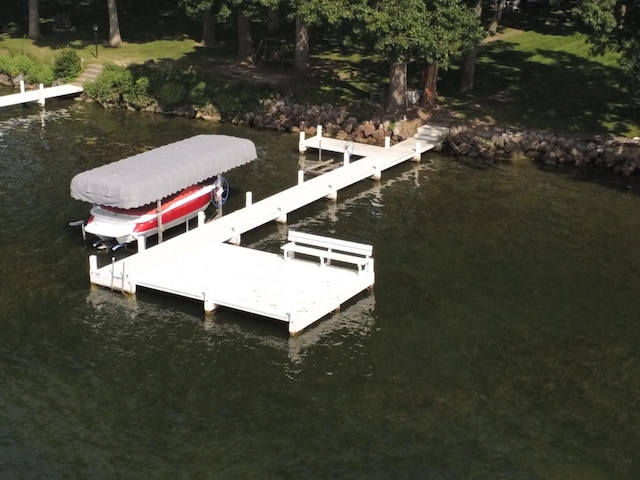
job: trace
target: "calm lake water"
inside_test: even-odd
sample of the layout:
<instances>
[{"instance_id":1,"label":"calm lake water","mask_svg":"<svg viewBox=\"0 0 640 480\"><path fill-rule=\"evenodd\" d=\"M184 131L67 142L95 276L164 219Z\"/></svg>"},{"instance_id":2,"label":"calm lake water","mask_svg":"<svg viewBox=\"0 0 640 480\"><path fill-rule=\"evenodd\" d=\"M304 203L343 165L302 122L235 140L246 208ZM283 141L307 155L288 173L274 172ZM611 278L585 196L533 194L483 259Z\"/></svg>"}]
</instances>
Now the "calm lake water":
<instances>
[{"instance_id":1,"label":"calm lake water","mask_svg":"<svg viewBox=\"0 0 640 480\"><path fill-rule=\"evenodd\" d=\"M640 470L640 199L634 186L542 171L528 164L482 168L435 154L425 154L420 164L406 164L385 172L380 182L367 181L339 192L337 203L319 202L290 215L290 224L301 230L374 244L376 287L296 338L288 338L286 325L225 310L206 320L200 304L143 292L135 300L88 284L88 256L94 252L66 222L86 217L90 206L69 198L69 180L80 171L199 133L224 133L252 138L258 147L259 159L226 175L234 190L226 210L241 207L247 190L258 200L296 183L298 137L153 115L105 110L89 104L51 101L42 115L35 106L0 110L0 369L0 479L166 479L171 478L254 479L636 479ZM270 224L242 237L244 245L277 250L283 230Z\"/></svg>"}]
</instances>

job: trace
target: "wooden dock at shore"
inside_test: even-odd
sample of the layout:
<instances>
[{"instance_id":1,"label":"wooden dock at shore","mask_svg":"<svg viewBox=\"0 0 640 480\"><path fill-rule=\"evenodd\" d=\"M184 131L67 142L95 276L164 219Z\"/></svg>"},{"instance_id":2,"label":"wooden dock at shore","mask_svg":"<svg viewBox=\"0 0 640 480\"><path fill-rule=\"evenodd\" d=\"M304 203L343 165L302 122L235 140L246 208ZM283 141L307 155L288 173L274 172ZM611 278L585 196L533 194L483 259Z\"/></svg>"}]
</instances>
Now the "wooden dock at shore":
<instances>
[{"instance_id":1,"label":"wooden dock at shore","mask_svg":"<svg viewBox=\"0 0 640 480\"><path fill-rule=\"evenodd\" d=\"M35 102L42 106L44 106L47 99L59 97L63 97L77 95L83 92L83 87L69 84L51 87L44 87L41 83L39 89L33 90L24 90L24 85L22 85L20 93L11 94L0 97L0 107L6 107Z\"/></svg>"},{"instance_id":2,"label":"wooden dock at shore","mask_svg":"<svg viewBox=\"0 0 640 480\"><path fill-rule=\"evenodd\" d=\"M135 293L138 287L203 301L205 311L212 311L219 307L231 308L288 323L290 333L295 334L337 309L345 302L374 285L374 267L372 254L357 257L357 251L373 250L371 246L321 236L311 240L317 243L297 248L290 240L285 248L302 254L294 256L261 251L240 246L241 235L271 221L286 223L287 214L323 198L337 200L338 191L367 178L380 179L382 172L407 160L419 161L421 154L436 147L446 135L446 129L424 126L415 137L390 146L388 140L385 147L355 144L348 146L341 166L305 181L303 171L298 171L298 184L254 203L250 191L246 195L246 206L208 223L202 219L198 227L148 249L139 241L139 253L100 267L94 254L90 259L90 283L124 292ZM345 141L321 137L321 133L306 140L301 134L300 151L312 148L345 153ZM342 253L332 252L334 244L338 246Z\"/></svg>"},{"instance_id":3,"label":"wooden dock at shore","mask_svg":"<svg viewBox=\"0 0 640 480\"><path fill-rule=\"evenodd\" d=\"M20 81L20 92L18 93L0 96L0 108L36 102L42 107L44 107L47 99L56 98L60 98L78 95L84 92L84 84L89 81L95 81L103 70L103 64L91 64L85 69L77 80L69 84L47 87L42 84L40 84L38 89L30 90L26 90L24 81Z\"/></svg>"}]
</instances>

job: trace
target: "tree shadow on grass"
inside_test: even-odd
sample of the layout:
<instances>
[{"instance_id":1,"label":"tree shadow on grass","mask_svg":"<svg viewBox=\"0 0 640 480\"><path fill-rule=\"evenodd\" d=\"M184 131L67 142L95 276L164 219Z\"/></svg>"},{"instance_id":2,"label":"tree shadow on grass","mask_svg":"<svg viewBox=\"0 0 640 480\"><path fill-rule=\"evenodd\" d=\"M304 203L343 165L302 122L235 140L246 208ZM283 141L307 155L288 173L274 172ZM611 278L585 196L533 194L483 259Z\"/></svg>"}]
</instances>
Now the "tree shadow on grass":
<instances>
[{"instance_id":1,"label":"tree shadow on grass","mask_svg":"<svg viewBox=\"0 0 640 480\"><path fill-rule=\"evenodd\" d=\"M509 49L507 44L497 41L485 48L476 66L473 90L463 96L456 91L459 72L451 71L444 73L440 93L452 98L453 103L468 116L498 124L545 129L563 133L606 133L626 136L631 126L637 126L637 120L640 116L640 108L624 84L619 69L563 52L539 50L530 54ZM546 63L534 62L529 59L534 55L543 57Z\"/></svg>"},{"instance_id":2,"label":"tree shadow on grass","mask_svg":"<svg viewBox=\"0 0 640 480\"><path fill-rule=\"evenodd\" d=\"M524 0L522 0L520 10L514 11L508 9L505 11L501 20L501 25L507 27L527 31L534 31L540 34L549 35L565 35L570 36L575 34L579 27L574 18L572 10L578 3L574 0L567 0L559 1L556 6L550 2L546 2L535 4L530 4Z\"/></svg>"}]
</instances>

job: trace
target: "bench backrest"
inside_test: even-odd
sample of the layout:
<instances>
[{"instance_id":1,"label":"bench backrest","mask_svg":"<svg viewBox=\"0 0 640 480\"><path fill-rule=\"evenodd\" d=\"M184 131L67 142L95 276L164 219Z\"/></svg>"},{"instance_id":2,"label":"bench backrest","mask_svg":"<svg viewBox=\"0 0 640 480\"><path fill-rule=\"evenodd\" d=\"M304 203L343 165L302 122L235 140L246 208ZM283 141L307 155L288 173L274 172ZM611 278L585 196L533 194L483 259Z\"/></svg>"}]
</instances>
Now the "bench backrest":
<instances>
[{"instance_id":1,"label":"bench backrest","mask_svg":"<svg viewBox=\"0 0 640 480\"><path fill-rule=\"evenodd\" d=\"M288 232L288 241L299 244L330 249L337 252L344 252L369 257L372 255L373 247L370 245L327 237L290 230Z\"/></svg>"}]
</instances>

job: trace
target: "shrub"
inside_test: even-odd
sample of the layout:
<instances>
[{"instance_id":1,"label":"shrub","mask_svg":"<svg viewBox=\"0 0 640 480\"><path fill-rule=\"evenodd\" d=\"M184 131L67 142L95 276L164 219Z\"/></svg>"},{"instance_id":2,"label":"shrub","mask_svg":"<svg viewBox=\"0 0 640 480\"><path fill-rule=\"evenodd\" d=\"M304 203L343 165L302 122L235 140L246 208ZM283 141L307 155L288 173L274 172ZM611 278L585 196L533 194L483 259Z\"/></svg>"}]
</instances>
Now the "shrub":
<instances>
[{"instance_id":1,"label":"shrub","mask_svg":"<svg viewBox=\"0 0 640 480\"><path fill-rule=\"evenodd\" d=\"M156 102L166 109L189 105L201 108L208 106L225 117L259 108L261 99L269 97L269 88L246 84L233 80L209 77L205 79L192 68L179 69L174 66L164 68L155 64L135 65L125 68L108 65L99 79L85 86L85 94L103 104L133 107L137 109L143 108Z\"/></svg>"},{"instance_id":2,"label":"shrub","mask_svg":"<svg viewBox=\"0 0 640 480\"><path fill-rule=\"evenodd\" d=\"M76 50L69 48L64 49L56 56L53 69L54 78L59 79L64 79L65 82L70 81L78 77L82 70L82 61Z\"/></svg>"},{"instance_id":3,"label":"shrub","mask_svg":"<svg viewBox=\"0 0 640 480\"><path fill-rule=\"evenodd\" d=\"M88 96L103 104L119 105L123 96L123 91L126 91L133 83L132 77L130 72L124 68L113 65L106 65L102 74L93 82L88 82L85 86L85 91Z\"/></svg>"},{"instance_id":4,"label":"shrub","mask_svg":"<svg viewBox=\"0 0 640 480\"><path fill-rule=\"evenodd\" d=\"M188 96L190 101L193 105L200 106L206 105L210 103L210 96L207 90L207 84L203 81L199 81L196 85L192 87L190 91Z\"/></svg>"},{"instance_id":5,"label":"shrub","mask_svg":"<svg viewBox=\"0 0 640 480\"><path fill-rule=\"evenodd\" d=\"M128 91L123 92L123 100L130 106L137 109L142 109L154 103L154 99L149 92L149 78L145 77L141 77L136 80Z\"/></svg>"},{"instance_id":6,"label":"shrub","mask_svg":"<svg viewBox=\"0 0 640 480\"><path fill-rule=\"evenodd\" d=\"M15 78L22 74L26 84L51 84L53 81L53 70L46 64L40 63L28 56L23 54L15 55L1 57L0 66L0 73L8 74L11 78Z\"/></svg>"},{"instance_id":7,"label":"shrub","mask_svg":"<svg viewBox=\"0 0 640 480\"><path fill-rule=\"evenodd\" d=\"M131 71L125 68L109 64L107 64L103 72L96 81L85 84L85 94L104 105L121 106L125 106L137 109L142 109L154 103L153 97L149 91L149 78L145 77L135 79Z\"/></svg>"},{"instance_id":8,"label":"shrub","mask_svg":"<svg viewBox=\"0 0 640 480\"><path fill-rule=\"evenodd\" d=\"M183 104L186 99L187 90L183 85L175 82L167 82L162 85L158 93L158 100L161 105L167 107L174 107Z\"/></svg>"}]
</instances>

